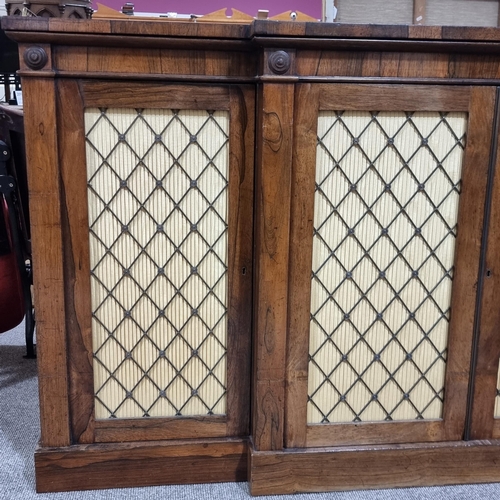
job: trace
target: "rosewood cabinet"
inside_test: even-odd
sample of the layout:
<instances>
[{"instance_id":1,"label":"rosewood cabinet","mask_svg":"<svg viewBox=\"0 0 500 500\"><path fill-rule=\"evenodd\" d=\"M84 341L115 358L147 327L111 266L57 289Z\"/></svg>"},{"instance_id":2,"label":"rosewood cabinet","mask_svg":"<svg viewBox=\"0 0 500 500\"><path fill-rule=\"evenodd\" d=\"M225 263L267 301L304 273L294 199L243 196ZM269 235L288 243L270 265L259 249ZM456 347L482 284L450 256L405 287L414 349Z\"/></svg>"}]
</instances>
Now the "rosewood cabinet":
<instances>
[{"instance_id":1,"label":"rosewood cabinet","mask_svg":"<svg viewBox=\"0 0 500 500\"><path fill-rule=\"evenodd\" d=\"M2 26L20 44L31 201L40 384L41 438L35 457L38 491L47 491L174 483L249 480L252 494L500 481L499 315L498 311L500 195L498 157L500 30L494 29L353 25L260 21L248 25L126 20L71 21L4 18Z\"/></svg>"}]
</instances>

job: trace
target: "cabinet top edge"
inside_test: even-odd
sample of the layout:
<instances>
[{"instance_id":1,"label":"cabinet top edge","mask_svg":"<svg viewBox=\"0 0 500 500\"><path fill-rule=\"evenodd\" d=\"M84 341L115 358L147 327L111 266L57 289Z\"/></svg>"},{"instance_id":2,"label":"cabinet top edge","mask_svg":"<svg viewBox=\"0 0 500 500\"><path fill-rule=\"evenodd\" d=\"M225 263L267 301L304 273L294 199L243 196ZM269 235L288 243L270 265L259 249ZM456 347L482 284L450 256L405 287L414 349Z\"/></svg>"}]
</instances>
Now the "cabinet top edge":
<instances>
[{"instance_id":1,"label":"cabinet top edge","mask_svg":"<svg viewBox=\"0 0 500 500\"><path fill-rule=\"evenodd\" d=\"M66 33L78 34L121 35L138 35L145 37L216 38L246 40L250 41L255 37L311 39L318 38L339 38L391 40L429 40L475 42L500 42L500 27L434 26L412 25L348 24L334 23L258 20L248 23L220 23L212 22L148 20L134 19L135 20L107 19L79 20L55 18L29 18L17 16L6 16L1 19L1 28L8 32L40 32L54 34Z\"/></svg>"}]
</instances>

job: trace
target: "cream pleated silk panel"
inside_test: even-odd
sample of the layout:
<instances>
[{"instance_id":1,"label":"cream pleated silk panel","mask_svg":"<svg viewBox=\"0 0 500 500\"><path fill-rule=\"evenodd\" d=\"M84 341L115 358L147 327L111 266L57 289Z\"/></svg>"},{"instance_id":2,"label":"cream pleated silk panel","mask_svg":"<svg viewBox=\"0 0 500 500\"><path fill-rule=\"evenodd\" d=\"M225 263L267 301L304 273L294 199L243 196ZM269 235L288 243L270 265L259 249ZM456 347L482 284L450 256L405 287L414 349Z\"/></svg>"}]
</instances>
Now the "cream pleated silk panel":
<instances>
[{"instance_id":1,"label":"cream pleated silk panel","mask_svg":"<svg viewBox=\"0 0 500 500\"><path fill-rule=\"evenodd\" d=\"M308 419L309 423L427 419L442 417L445 368L460 182L467 120L466 113L320 111L318 130L312 276Z\"/></svg>"},{"instance_id":2,"label":"cream pleated silk panel","mask_svg":"<svg viewBox=\"0 0 500 500\"><path fill-rule=\"evenodd\" d=\"M85 114L87 156L94 374L96 418L162 417L180 415L226 414L227 263L227 214L229 113L221 111L161 110L145 109L86 109Z\"/></svg>"}]
</instances>

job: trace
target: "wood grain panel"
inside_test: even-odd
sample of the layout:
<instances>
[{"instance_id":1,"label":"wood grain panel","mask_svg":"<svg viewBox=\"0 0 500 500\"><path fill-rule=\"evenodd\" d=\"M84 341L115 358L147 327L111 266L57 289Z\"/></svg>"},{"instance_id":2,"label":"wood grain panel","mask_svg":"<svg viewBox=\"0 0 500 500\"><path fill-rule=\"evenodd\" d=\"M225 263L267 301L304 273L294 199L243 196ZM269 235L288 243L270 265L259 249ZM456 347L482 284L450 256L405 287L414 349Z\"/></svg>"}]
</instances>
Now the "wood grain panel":
<instances>
[{"instance_id":1,"label":"wood grain panel","mask_svg":"<svg viewBox=\"0 0 500 500\"><path fill-rule=\"evenodd\" d=\"M297 49L296 68L297 75L307 77L372 77L428 79L477 79L488 78L495 79L500 77L498 65L500 58L497 54L469 54L436 52L410 51L398 52L392 51L374 52L345 50L341 51L318 51Z\"/></svg>"},{"instance_id":2,"label":"wood grain panel","mask_svg":"<svg viewBox=\"0 0 500 500\"><path fill-rule=\"evenodd\" d=\"M219 51L197 50L186 51L182 50L163 49L161 52L161 68L163 74L203 75L212 76L254 76L256 73L256 59L253 54L246 52Z\"/></svg>"},{"instance_id":3,"label":"wood grain panel","mask_svg":"<svg viewBox=\"0 0 500 500\"><path fill-rule=\"evenodd\" d=\"M121 84L98 81L81 81L81 85L85 107L107 107L112 103L113 107L133 108L144 107L159 109L207 109L228 110L230 103L228 87L218 86L168 85L157 83L150 83L146 85L139 83L125 83Z\"/></svg>"},{"instance_id":4,"label":"wood grain panel","mask_svg":"<svg viewBox=\"0 0 500 500\"><path fill-rule=\"evenodd\" d=\"M477 293L477 286L484 217L485 198L488 176L493 124L496 89L492 87L472 88L469 114L468 135L462 174L462 188L458 219L458 232L455 255L455 269L451 307L450 333L445 388L446 386L445 403L443 418L447 424L445 439L462 439L467 411L466 404L468 390Z\"/></svg>"},{"instance_id":5,"label":"wood grain panel","mask_svg":"<svg viewBox=\"0 0 500 500\"><path fill-rule=\"evenodd\" d=\"M285 447L304 447L306 443L308 380L308 357L304 354L309 352L310 307L314 203L317 130L319 99L319 85L303 84L297 86L295 101L294 132L292 176L290 235L290 263L289 284L290 290L288 307L289 311L287 345L286 378L286 396L285 424L286 428Z\"/></svg>"},{"instance_id":6,"label":"wood grain panel","mask_svg":"<svg viewBox=\"0 0 500 500\"><path fill-rule=\"evenodd\" d=\"M366 92L366 86L351 84L343 85L340 92L332 92L333 87L323 83L319 104L319 110L357 110L362 111L373 110L374 104L379 110L390 111L464 111L469 109L470 87L428 86L404 85L379 85L370 87L370 92Z\"/></svg>"},{"instance_id":7,"label":"wood grain panel","mask_svg":"<svg viewBox=\"0 0 500 500\"><path fill-rule=\"evenodd\" d=\"M241 436L250 434L251 340L253 266L253 211L254 189L254 142L255 120L255 89L250 86L235 86L230 89L230 134L228 222L228 269L229 273L228 296L228 330L227 363L228 376L227 381L227 425L226 436Z\"/></svg>"},{"instance_id":8,"label":"wood grain panel","mask_svg":"<svg viewBox=\"0 0 500 500\"><path fill-rule=\"evenodd\" d=\"M289 84L264 84L259 97L262 108L257 124L258 131L257 172L255 250L255 286L254 351L253 420L253 435L256 448L266 450L283 448L285 351L287 320L288 263L292 149L291 151L294 87Z\"/></svg>"},{"instance_id":9,"label":"wood grain panel","mask_svg":"<svg viewBox=\"0 0 500 500\"><path fill-rule=\"evenodd\" d=\"M92 72L110 72L133 73L161 73L160 54L159 49L145 49L137 48L132 51L125 48L95 47L89 47L87 58L87 71Z\"/></svg>"},{"instance_id":10,"label":"wood grain panel","mask_svg":"<svg viewBox=\"0 0 500 500\"><path fill-rule=\"evenodd\" d=\"M442 28L443 27L439 26L412 25L414 26L409 26L409 34L408 38L413 39L431 39L438 40L442 38ZM422 1L425 2L425 0Z\"/></svg>"},{"instance_id":11,"label":"wood grain panel","mask_svg":"<svg viewBox=\"0 0 500 500\"><path fill-rule=\"evenodd\" d=\"M440 420L420 422L399 422L395 421L382 423L358 422L349 425L341 424L323 424L309 425L306 430L307 434L306 439L307 447L321 447L328 443L333 443L337 446L350 445L354 443L362 445L378 444L382 442L403 443L420 443L441 440L443 435L443 422ZM390 438L385 437L387 432Z\"/></svg>"},{"instance_id":12,"label":"wood grain panel","mask_svg":"<svg viewBox=\"0 0 500 500\"><path fill-rule=\"evenodd\" d=\"M500 337L498 333L500 325L500 309L498 305L500 289L500 269L498 264L500 260L500 145L498 141L498 122L494 134L496 149L493 153L492 162L493 174L491 190L489 221L487 230L485 262L483 272L479 282L482 286L482 295L479 312L480 313L477 352L477 358L473 382L471 422L470 423L470 435L472 439L487 439L493 437L498 438L500 435L496 432L496 428L500 428L500 422L496 421L494 417L500 354ZM496 112L498 115L500 105L497 99L496 106Z\"/></svg>"},{"instance_id":13,"label":"wood grain panel","mask_svg":"<svg viewBox=\"0 0 500 500\"><path fill-rule=\"evenodd\" d=\"M59 173L58 146L56 134L56 94L53 81L35 78L23 80L26 142L26 153L30 193L31 227L34 275L34 294L37 324L37 348L39 371L39 386L41 421L41 441L44 446L68 446L71 441L69 425L67 361L65 314L65 296L63 266L63 254L60 207L61 197Z\"/></svg>"},{"instance_id":14,"label":"wood grain panel","mask_svg":"<svg viewBox=\"0 0 500 500\"><path fill-rule=\"evenodd\" d=\"M93 427L94 395L92 361L92 320L90 300L90 267L88 243L88 213L85 193L87 184L84 135L81 133L84 128L82 109L82 96L77 82L72 80L58 81L57 82L58 122L63 132L59 136L62 190L61 208L64 243L65 286L66 294L66 316L68 347L69 400L72 436L73 442L86 443L93 442Z\"/></svg>"},{"instance_id":15,"label":"wood grain panel","mask_svg":"<svg viewBox=\"0 0 500 500\"><path fill-rule=\"evenodd\" d=\"M324 448L304 451L293 450L281 452L250 452L250 491L252 495L292 494L306 492L343 491L347 490L481 483L495 482L499 480L500 443L496 441L443 442L430 445L403 445L396 447L381 446Z\"/></svg>"},{"instance_id":16,"label":"wood grain panel","mask_svg":"<svg viewBox=\"0 0 500 500\"><path fill-rule=\"evenodd\" d=\"M255 20L253 24L253 35L282 36L304 36L317 37L326 36L335 38L342 37L347 37L362 38L366 37L397 38L407 38L408 34L408 25L374 24L354 24L332 23L302 22L278 22L270 23L266 21Z\"/></svg>"},{"instance_id":17,"label":"wood grain panel","mask_svg":"<svg viewBox=\"0 0 500 500\"><path fill-rule=\"evenodd\" d=\"M95 443L151 441L207 438L224 437L228 434L227 429L227 418L223 416L217 416L205 417L201 416L186 418L181 417L171 418L121 419L114 419L96 420L95 425Z\"/></svg>"},{"instance_id":18,"label":"wood grain panel","mask_svg":"<svg viewBox=\"0 0 500 500\"><path fill-rule=\"evenodd\" d=\"M196 440L186 441L139 443L81 445L65 448L37 449L35 455L36 483L37 493L48 492L84 490L108 488L149 486L171 484L184 484L244 481L247 475L247 442L243 440Z\"/></svg>"},{"instance_id":19,"label":"wood grain panel","mask_svg":"<svg viewBox=\"0 0 500 500\"><path fill-rule=\"evenodd\" d=\"M77 46L76 47L56 45L53 50L54 66L59 71L78 71L87 72L88 68L88 47Z\"/></svg>"},{"instance_id":20,"label":"wood grain panel","mask_svg":"<svg viewBox=\"0 0 500 500\"><path fill-rule=\"evenodd\" d=\"M409 25L357 24L302 22L270 22L257 20L252 24L174 22L169 22L146 20L79 20L78 23L59 19L31 18L27 19L16 16L2 18L2 27L16 37L31 33L39 39L46 33L50 34L53 41L61 34L69 34L76 43L84 43L84 34L100 34L115 35L118 39L122 34L135 35L121 38L132 41L142 35L151 39L152 44L157 37L176 37L188 39L198 37L207 39L208 44L213 39L245 40L255 35L263 35L271 37L295 36L326 37L338 38L347 37L360 38L403 39L412 38L410 34L414 27ZM444 26L442 38L449 40L500 40L500 33L494 27Z\"/></svg>"},{"instance_id":21,"label":"wood grain panel","mask_svg":"<svg viewBox=\"0 0 500 500\"><path fill-rule=\"evenodd\" d=\"M225 50L207 50L203 46L195 47L191 50L158 47L149 49L139 48L107 47L105 48L89 46L83 47L74 47L67 45L61 45L56 48L54 55L55 67L62 71L86 71L90 73L109 74L140 74L144 78L148 75L178 75L235 76L255 76L257 68L255 55L248 52Z\"/></svg>"}]
</instances>

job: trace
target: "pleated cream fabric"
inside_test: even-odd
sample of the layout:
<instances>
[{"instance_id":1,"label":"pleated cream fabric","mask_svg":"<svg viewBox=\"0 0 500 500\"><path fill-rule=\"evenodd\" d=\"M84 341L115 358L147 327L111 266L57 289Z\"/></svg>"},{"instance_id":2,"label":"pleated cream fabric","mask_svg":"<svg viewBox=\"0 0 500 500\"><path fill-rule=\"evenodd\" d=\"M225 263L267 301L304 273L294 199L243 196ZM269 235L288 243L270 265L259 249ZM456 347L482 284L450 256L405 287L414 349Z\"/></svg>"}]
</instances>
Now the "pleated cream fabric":
<instances>
[{"instance_id":1,"label":"pleated cream fabric","mask_svg":"<svg viewBox=\"0 0 500 500\"><path fill-rule=\"evenodd\" d=\"M87 109L85 113L87 144L88 198L90 235L91 287L93 319L94 379L96 397L96 418L220 414L226 412L227 270L227 199L229 114L225 112L179 110Z\"/></svg>"},{"instance_id":2,"label":"pleated cream fabric","mask_svg":"<svg viewBox=\"0 0 500 500\"><path fill-rule=\"evenodd\" d=\"M328 112L320 112L318 129L312 277L308 423L425 419L440 418L442 413L447 340L460 181L467 115L463 113L442 114L430 112L407 113L401 112Z\"/></svg>"}]
</instances>

